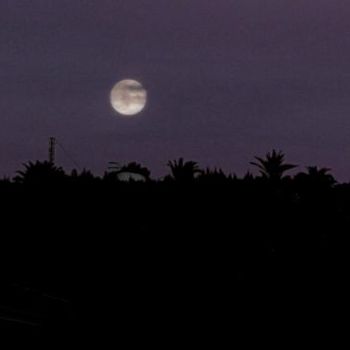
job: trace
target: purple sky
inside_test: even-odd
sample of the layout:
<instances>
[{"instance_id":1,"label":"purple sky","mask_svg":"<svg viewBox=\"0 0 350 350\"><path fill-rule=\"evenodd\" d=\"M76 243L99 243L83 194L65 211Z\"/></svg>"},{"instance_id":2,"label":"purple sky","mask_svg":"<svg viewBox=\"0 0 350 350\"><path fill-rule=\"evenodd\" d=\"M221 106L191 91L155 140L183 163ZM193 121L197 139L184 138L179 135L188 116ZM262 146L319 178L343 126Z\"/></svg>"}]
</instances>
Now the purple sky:
<instances>
[{"instance_id":1,"label":"purple sky","mask_svg":"<svg viewBox=\"0 0 350 350\"><path fill-rule=\"evenodd\" d=\"M218 166L241 175L251 167L249 163L255 155L262 155L273 148L282 149L290 162L306 165L329 166L339 180L350 180L350 4L347 0L91 0L1 0L0 5L0 86L1 124L0 133L0 175L12 175L24 161L47 158L48 136L55 136L79 164L100 174L106 169L108 161L139 161L150 167L154 176L164 175L167 171L165 165L168 160L180 157L198 161L201 166ZM149 102L143 114L130 120L118 117L109 105L109 91L115 83L125 77L140 80L148 91ZM57 148L57 162L69 170L75 165Z\"/></svg>"}]
</instances>

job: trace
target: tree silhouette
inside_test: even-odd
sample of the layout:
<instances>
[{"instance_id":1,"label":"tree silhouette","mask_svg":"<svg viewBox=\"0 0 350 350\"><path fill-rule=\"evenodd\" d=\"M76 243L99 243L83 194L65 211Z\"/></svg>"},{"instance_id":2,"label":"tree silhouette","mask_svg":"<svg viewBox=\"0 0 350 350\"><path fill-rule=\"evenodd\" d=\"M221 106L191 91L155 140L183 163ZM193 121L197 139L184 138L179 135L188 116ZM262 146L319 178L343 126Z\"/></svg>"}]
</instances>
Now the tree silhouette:
<instances>
[{"instance_id":1,"label":"tree silhouette","mask_svg":"<svg viewBox=\"0 0 350 350\"><path fill-rule=\"evenodd\" d=\"M297 167L296 165L285 163L284 160L285 155L280 151L272 150L272 152L267 153L265 159L258 157L254 158L259 162L251 162L249 163L259 168L259 170L263 178L266 178L270 180L275 181L281 180L285 172L294 168Z\"/></svg>"},{"instance_id":2,"label":"tree silhouette","mask_svg":"<svg viewBox=\"0 0 350 350\"><path fill-rule=\"evenodd\" d=\"M223 171L224 170L215 168L213 170L209 168L207 168L203 171L201 171L200 176L197 178L203 183L224 183L228 181L228 180L232 180L232 175L227 176Z\"/></svg>"},{"instance_id":3,"label":"tree silhouette","mask_svg":"<svg viewBox=\"0 0 350 350\"><path fill-rule=\"evenodd\" d=\"M272 286L299 282L301 287L312 278L319 286L334 285L334 280L347 275L348 237L346 229L350 224L350 183L337 184L327 168L309 167L293 177L283 175L296 166L285 162L282 152L273 151L262 158L257 157L252 164L258 167L262 176L254 176L249 172L240 177L227 175L220 169L199 169L198 163L180 158L167 163L172 173L162 180L127 184L129 173L151 176L149 170L136 162L124 164L111 163L103 178L86 171L73 171L68 175L60 168L48 162L30 162L18 171L15 180L0 179L0 205L4 229L0 236L3 249L1 254L3 270L0 280L0 319L8 297L1 285L13 280L31 284L43 292L72 300L85 302L87 292L94 310L109 310L120 288L109 277L115 275L115 255L124 262L121 277L126 288L123 292L133 298L141 283L150 282L157 290L166 284L179 286L173 292L178 293L179 288L194 288L193 293L211 286L210 294L217 290L219 298L226 290L228 303L232 298L231 285L235 278L228 280L226 276L238 276L250 288L265 282ZM22 306L27 309L36 300L26 293ZM151 287L144 299L158 296ZM45 316L51 312L44 302L42 306ZM53 313L54 325L62 320ZM55 297L52 313L59 309ZM112 222L113 232L108 234Z\"/></svg>"},{"instance_id":4,"label":"tree silhouette","mask_svg":"<svg viewBox=\"0 0 350 350\"><path fill-rule=\"evenodd\" d=\"M99 180L99 178L95 177L92 172L86 169L83 169L81 173L78 173L76 169L73 169L70 175L69 179L74 181L75 184L86 185L88 185L93 184Z\"/></svg>"},{"instance_id":5,"label":"tree silhouette","mask_svg":"<svg viewBox=\"0 0 350 350\"><path fill-rule=\"evenodd\" d=\"M300 194L308 195L315 199L320 196L323 192L332 188L336 183L336 181L333 176L329 174L330 168L319 168L316 166L311 166L307 168L307 173L303 172L298 174L294 177L294 182L296 186L297 190Z\"/></svg>"},{"instance_id":6,"label":"tree silhouette","mask_svg":"<svg viewBox=\"0 0 350 350\"><path fill-rule=\"evenodd\" d=\"M194 180L196 176L202 173L202 170L199 169L197 162L191 161L184 161L183 158L179 158L178 160L170 161L166 165L170 167L171 173L172 178L179 182L189 182Z\"/></svg>"},{"instance_id":7,"label":"tree silhouette","mask_svg":"<svg viewBox=\"0 0 350 350\"><path fill-rule=\"evenodd\" d=\"M310 182L316 185L320 186L329 187L335 184L337 182L331 174L329 174L330 168L319 168L316 166L309 166L311 167L307 167L308 172L307 173L308 178Z\"/></svg>"},{"instance_id":8,"label":"tree silhouette","mask_svg":"<svg viewBox=\"0 0 350 350\"><path fill-rule=\"evenodd\" d=\"M116 172L120 170L121 168L121 167L120 163L116 162L109 162L108 165L109 163L108 170L111 172Z\"/></svg>"},{"instance_id":9,"label":"tree silhouette","mask_svg":"<svg viewBox=\"0 0 350 350\"><path fill-rule=\"evenodd\" d=\"M149 169L136 162L131 162L126 165L121 167L120 172L128 172L141 175L145 177L145 179L149 180L150 179L150 175L151 173Z\"/></svg>"},{"instance_id":10,"label":"tree silhouette","mask_svg":"<svg viewBox=\"0 0 350 350\"><path fill-rule=\"evenodd\" d=\"M17 175L14 180L18 183L34 185L45 184L49 184L60 182L66 178L66 175L64 171L61 167L56 167L53 163L46 161L43 162L37 161L35 163L31 162L24 164L25 169L21 171L17 171Z\"/></svg>"},{"instance_id":11,"label":"tree silhouette","mask_svg":"<svg viewBox=\"0 0 350 350\"><path fill-rule=\"evenodd\" d=\"M116 178L114 179L118 179L120 174L125 173L127 173L131 174L131 178L133 178L132 175L139 175L145 179L146 181L150 180L150 175L151 173L149 169L136 162L131 162L123 166L116 162L109 162L109 165L110 164L108 168L109 172L109 176Z\"/></svg>"}]
</instances>

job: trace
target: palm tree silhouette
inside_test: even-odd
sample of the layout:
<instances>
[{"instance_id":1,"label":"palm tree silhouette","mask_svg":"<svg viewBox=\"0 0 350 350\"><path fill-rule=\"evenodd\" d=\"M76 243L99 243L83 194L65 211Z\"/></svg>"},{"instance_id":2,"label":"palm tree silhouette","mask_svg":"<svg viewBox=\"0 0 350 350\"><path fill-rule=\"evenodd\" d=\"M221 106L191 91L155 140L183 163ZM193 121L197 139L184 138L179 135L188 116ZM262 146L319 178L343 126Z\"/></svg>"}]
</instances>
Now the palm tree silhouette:
<instances>
[{"instance_id":1,"label":"palm tree silhouette","mask_svg":"<svg viewBox=\"0 0 350 350\"><path fill-rule=\"evenodd\" d=\"M66 175L63 169L54 165L54 164L48 161L41 162L37 160L35 163L31 162L24 164L25 169L21 171L17 171L18 175L14 178L15 182L25 184L39 184L56 183L66 178Z\"/></svg>"},{"instance_id":2,"label":"palm tree silhouette","mask_svg":"<svg viewBox=\"0 0 350 350\"><path fill-rule=\"evenodd\" d=\"M110 174L114 175L117 179L119 175L123 173L127 173L136 175L140 175L146 180L150 180L150 175L151 173L149 169L136 162L131 162L123 166L116 162L109 162L110 166L109 164L108 170L110 170Z\"/></svg>"},{"instance_id":3,"label":"palm tree silhouette","mask_svg":"<svg viewBox=\"0 0 350 350\"><path fill-rule=\"evenodd\" d=\"M136 162L131 162L124 166L119 170L122 172L128 172L141 175L145 177L145 179L149 180L150 179L150 175L151 173L149 169Z\"/></svg>"},{"instance_id":4,"label":"palm tree silhouette","mask_svg":"<svg viewBox=\"0 0 350 350\"><path fill-rule=\"evenodd\" d=\"M308 166L307 169L307 173L302 172L296 175L294 179L299 186L305 190L311 191L312 190L331 188L336 182L335 178L328 172L332 169L326 168L319 168L316 166Z\"/></svg>"},{"instance_id":5,"label":"palm tree silhouette","mask_svg":"<svg viewBox=\"0 0 350 350\"><path fill-rule=\"evenodd\" d=\"M318 184L327 186L331 186L335 184L337 182L331 174L329 174L330 168L319 168L316 166L309 166L311 167L307 167L308 172L307 174L312 182Z\"/></svg>"},{"instance_id":6,"label":"palm tree silhouette","mask_svg":"<svg viewBox=\"0 0 350 350\"><path fill-rule=\"evenodd\" d=\"M266 155L265 159L258 157L254 158L259 162L251 162L249 163L259 168L259 170L263 178L266 178L270 180L275 181L281 180L285 172L294 168L297 167L296 165L284 163L284 159L285 155L281 151L277 151L273 149L271 153L269 151Z\"/></svg>"},{"instance_id":7,"label":"palm tree silhouette","mask_svg":"<svg viewBox=\"0 0 350 350\"><path fill-rule=\"evenodd\" d=\"M179 158L178 160L170 161L166 165L170 167L172 178L179 182L188 182L194 180L196 176L197 175L202 173L202 170L199 169L198 164L197 162L191 161L187 161L185 162L183 158Z\"/></svg>"},{"instance_id":8,"label":"palm tree silhouette","mask_svg":"<svg viewBox=\"0 0 350 350\"><path fill-rule=\"evenodd\" d=\"M108 165L109 163L108 170L111 172L115 172L119 171L121 167L120 163L116 162L109 162Z\"/></svg>"}]
</instances>

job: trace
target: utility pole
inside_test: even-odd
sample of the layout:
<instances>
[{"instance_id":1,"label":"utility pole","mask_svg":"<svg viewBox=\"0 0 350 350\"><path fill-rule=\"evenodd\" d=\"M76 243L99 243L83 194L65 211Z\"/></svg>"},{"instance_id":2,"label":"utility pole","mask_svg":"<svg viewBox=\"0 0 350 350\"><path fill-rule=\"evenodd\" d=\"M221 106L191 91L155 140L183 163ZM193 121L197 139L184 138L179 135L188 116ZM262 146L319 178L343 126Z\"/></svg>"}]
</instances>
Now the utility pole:
<instances>
[{"instance_id":1,"label":"utility pole","mask_svg":"<svg viewBox=\"0 0 350 350\"><path fill-rule=\"evenodd\" d=\"M50 137L49 140L49 155L48 153L49 159L49 163L54 164L55 162L55 149L56 141L55 137Z\"/></svg>"}]
</instances>

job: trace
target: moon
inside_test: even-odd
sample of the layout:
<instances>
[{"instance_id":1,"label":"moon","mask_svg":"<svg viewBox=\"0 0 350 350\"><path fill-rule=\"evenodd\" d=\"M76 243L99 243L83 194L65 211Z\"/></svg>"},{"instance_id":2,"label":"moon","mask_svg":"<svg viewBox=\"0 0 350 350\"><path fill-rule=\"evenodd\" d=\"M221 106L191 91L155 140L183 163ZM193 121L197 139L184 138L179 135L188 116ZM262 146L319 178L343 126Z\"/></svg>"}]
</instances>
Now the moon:
<instances>
[{"instance_id":1,"label":"moon","mask_svg":"<svg viewBox=\"0 0 350 350\"><path fill-rule=\"evenodd\" d=\"M110 96L110 102L114 110L120 114L126 116L133 116L141 112L145 108L147 101L147 92L142 85L142 84L135 80L130 79L126 79L121 81L114 85L111 91Z\"/></svg>"}]
</instances>

